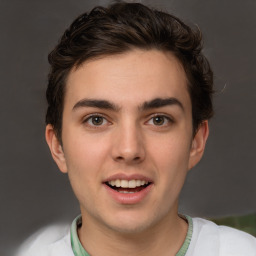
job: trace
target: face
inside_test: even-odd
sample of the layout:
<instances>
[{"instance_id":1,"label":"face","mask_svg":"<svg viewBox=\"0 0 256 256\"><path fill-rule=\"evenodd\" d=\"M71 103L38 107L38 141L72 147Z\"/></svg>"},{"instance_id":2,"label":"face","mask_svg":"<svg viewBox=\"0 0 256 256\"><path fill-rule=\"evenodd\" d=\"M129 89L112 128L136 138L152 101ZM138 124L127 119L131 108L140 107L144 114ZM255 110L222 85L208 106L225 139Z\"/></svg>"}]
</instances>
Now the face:
<instances>
[{"instance_id":1,"label":"face","mask_svg":"<svg viewBox=\"0 0 256 256\"><path fill-rule=\"evenodd\" d=\"M106 228L120 232L130 232L141 231L177 216L178 197L188 171L193 166L200 160L208 133L207 121L203 123L194 137L192 131L192 111L191 102L187 88L186 76L180 63L173 55L155 50L146 51L134 50L127 53L85 62L81 67L72 71L68 77L66 91L63 114L62 147L58 141L50 124L46 129L46 138L54 159L62 172L67 172L74 192L79 201L82 214L87 221L93 222L96 226Z\"/></svg>"}]
</instances>

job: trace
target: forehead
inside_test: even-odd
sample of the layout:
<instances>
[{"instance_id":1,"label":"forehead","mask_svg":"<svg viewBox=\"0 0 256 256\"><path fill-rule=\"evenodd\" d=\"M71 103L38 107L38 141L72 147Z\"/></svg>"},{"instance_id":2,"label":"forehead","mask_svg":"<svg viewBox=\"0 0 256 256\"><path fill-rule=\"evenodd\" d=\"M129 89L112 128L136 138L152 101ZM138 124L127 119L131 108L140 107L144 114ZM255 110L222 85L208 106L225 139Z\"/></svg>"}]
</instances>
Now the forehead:
<instances>
[{"instance_id":1,"label":"forehead","mask_svg":"<svg viewBox=\"0 0 256 256\"><path fill-rule=\"evenodd\" d=\"M84 98L92 98L107 99L113 101L120 106L124 104L131 104L138 105L145 101L149 101L153 98L177 97L180 101L190 102L187 86L187 81L185 72L181 64L173 54L154 50L142 51L144 50L134 50L126 53L104 57L94 60L87 61L77 68L72 70L69 75L67 81L64 109L67 104L74 103Z\"/></svg>"}]
</instances>

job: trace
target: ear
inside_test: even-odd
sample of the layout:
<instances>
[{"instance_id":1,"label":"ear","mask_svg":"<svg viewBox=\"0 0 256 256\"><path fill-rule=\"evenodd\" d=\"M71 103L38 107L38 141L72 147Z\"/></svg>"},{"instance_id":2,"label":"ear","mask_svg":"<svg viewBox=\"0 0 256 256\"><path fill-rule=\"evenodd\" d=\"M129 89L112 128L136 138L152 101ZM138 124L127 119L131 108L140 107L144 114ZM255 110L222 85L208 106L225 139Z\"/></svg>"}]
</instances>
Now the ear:
<instances>
[{"instance_id":1,"label":"ear","mask_svg":"<svg viewBox=\"0 0 256 256\"><path fill-rule=\"evenodd\" d=\"M203 121L200 125L193 139L190 152L189 167L189 169L193 168L201 159L203 155L207 139L209 134L209 130L208 121Z\"/></svg>"},{"instance_id":2,"label":"ear","mask_svg":"<svg viewBox=\"0 0 256 256\"><path fill-rule=\"evenodd\" d=\"M64 173L67 173L67 168L66 161L63 149L61 144L56 136L55 132L52 125L48 124L46 127L45 133L45 137L53 158L56 163L61 171Z\"/></svg>"}]
</instances>

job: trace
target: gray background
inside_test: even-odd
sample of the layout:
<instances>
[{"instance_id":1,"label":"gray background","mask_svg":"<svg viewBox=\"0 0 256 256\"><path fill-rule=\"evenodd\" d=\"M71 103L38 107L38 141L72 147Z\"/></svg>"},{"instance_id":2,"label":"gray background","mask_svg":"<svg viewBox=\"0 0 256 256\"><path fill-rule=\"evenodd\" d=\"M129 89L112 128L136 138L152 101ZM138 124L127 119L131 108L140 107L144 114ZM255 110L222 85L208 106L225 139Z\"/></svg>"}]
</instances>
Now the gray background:
<instances>
[{"instance_id":1,"label":"gray background","mask_svg":"<svg viewBox=\"0 0 256 256\"><path fill-rule=\"evenodd\" d=\"M95 5L108 3L108 1L68 0L21 1L15 0L0 0L0 118L1 122L0 131L1 140L0 149L0 206L0 256L7 256L26 237L40 227L56 221L70 222L78 213L79 208L70 188L67 177L59 172L51 157L44 139L44 114L46 107L44 93L46 87L48 67L47 54L53 47L64 30L74 18ZM255 185L256 171L255 153L256 149L256 119L255 115L256 103L256 36L255 32L256 18L256 0L225 1L185 0L140 1L167 10L180 17L187 22L198 24L203 32L205 41L205 53L212 64L215 74L215 89L218 91L214 98L216 115L210 123L210 136L204 158L199 165L190 172L181 197L181 211L194 216L219 216L255 212L256 204L256 189Z\"/></svg>"}]
</instances>

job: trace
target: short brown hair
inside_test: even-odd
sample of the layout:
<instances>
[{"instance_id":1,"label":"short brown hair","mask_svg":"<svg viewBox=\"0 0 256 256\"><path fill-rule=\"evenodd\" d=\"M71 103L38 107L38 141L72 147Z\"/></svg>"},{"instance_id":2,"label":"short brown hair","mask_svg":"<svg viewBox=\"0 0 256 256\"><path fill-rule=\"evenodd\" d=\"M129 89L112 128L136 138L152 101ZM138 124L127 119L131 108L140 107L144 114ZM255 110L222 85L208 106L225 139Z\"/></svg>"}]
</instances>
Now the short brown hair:
<instances>
[{"instance_id":1,"label":"short brown hair","mask_svg":"<svg viewBox=\"0 0 256 256\"><path fill-rule=\"evenodd\" d=\"M195 133L199 125L205 120L209 119L213 114L212 100L213 86L213 74L209 64L206 58L202 53L202 40L200 30L196 27L192 29L176 17L167 13L153 9L139 3L131 3L119 2L106 7L95 7L91 12L80 15L64 33L57 45L48 57L51 68L49 75L48 86L46 94L48 103L48 107L46 117L46 123L53 125L57 137L61 142L62 118L66 80L72 68L78 67L86 60L104 56L123 53L131 50L135 48L147 50L153 49L157 49L164 52L171 52L182 64L187 76L188 82L188 89L191 98L192 106L193 129Z\"/></svg>"}]
</instances>

